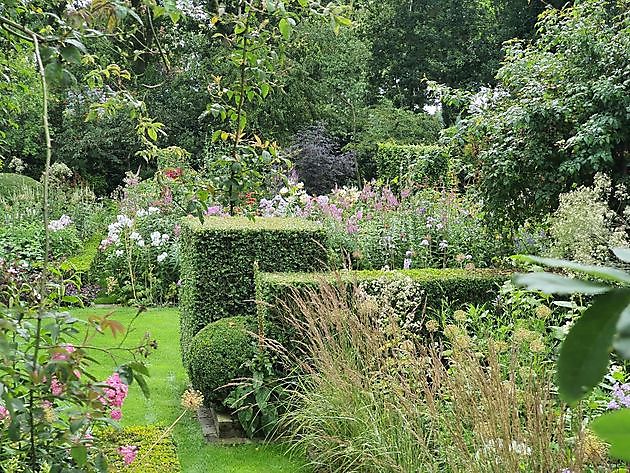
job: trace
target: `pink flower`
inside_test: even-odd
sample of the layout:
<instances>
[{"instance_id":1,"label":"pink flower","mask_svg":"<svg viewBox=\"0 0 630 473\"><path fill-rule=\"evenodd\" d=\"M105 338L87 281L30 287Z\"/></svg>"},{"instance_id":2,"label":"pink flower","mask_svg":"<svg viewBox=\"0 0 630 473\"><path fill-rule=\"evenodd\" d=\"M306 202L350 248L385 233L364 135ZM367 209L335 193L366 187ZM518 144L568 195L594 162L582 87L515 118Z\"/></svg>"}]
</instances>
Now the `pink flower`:
<instances>
[{"instance_id":1,"label":"pink flower","mask_svg":"<svg viewBox=\"0 0 630 473\"><path fill-rule=\"evenodd\" d=\"M55 361L68 361L73 353L77 350L72 344L66 344L64 345L60 345L56 352L52 355L51 359Z\"/></svg>"},{"instance_id":2,"label":"pink flower","mask_svg":"<svg viewBox=\"0 0 630 473\"><path fill-rule=\"evenodd\" d=\"M173 233L174 237L178 238L181 232L181 228L180 224L175 224L175 225L173 228Z\"/></svg>"},{"instance_id":3,"label":"pink flower","mask_svg":"<svg viewBox=\"0 0 630 473\"><path fill-rule=\"evenodd\" d=\"M104 382L107 386L103 391L105 396L100 398L101 402L105 405L108 405L112 407L122 407L124 401L128 393L128 387L120 378L119 373L114 373Z\"/></svg>"},{"instance_id":4,"label":"pink flower","mask_svg":"<svg viewBox=\"0 0 630 473\"><path fill-rule=\"evenodd\" d=\"M110 416L113 420L117 421L120 421L122 417L122 411L119 409L114 409L110 412Z\"/></svg>"},{"instance_id":5,"label":"pink flower","mask_svg":"<svg viewBox=\"0 0 630 473\"><path fill-rule=\"evenodd\" d=\"M205 216L227 216L227 215L223 210L221 206L217 205L213 206L211 206L207 208L207 209L204 213Z\"/></svg>"},{"instance_id":6,"label":"pink flower","mask_svg":"<svg viewBox=\"0 0 630 473\"><path fill-rule=\"evenodd\" d=\"M53 375L51 379L51 391L52 395L58 397L63 393L65 386L58 380L56 376Z\"/></svg>"},{"instance_id":7,"label":"pink flower","mask_svg":"<svg viewBox=\"0 0 630 473\"><path fill-rule=\"evenodd\" d=\"M126 445L128 446L122 446L118 448L118 452L123 458L126 465L131 464L135 459L137 455L138 451L138 447L134 446Z\"/></svg>"},{"instance_id":8,"label":"pink flower","mask_svg":"<svg viewBox=\"0 0 630 473\"><path fill-rule=\"evenodd\" d=\"M8 410L5 406L1 405L0 406L0 422L1 422L10 417L10 414Z\"/></svg>"}]
</instances>

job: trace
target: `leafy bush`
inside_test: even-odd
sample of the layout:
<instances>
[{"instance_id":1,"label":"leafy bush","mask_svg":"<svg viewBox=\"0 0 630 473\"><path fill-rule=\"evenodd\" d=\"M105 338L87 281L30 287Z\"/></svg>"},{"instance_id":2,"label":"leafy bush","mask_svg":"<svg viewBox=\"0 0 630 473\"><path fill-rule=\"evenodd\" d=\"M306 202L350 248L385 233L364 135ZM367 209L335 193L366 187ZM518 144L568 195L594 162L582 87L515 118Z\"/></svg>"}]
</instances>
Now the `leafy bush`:
<instances>
[{"instance_id":1,"label":"leafy bush","mask_svg":"<svg viewBox=\"0 0 630 473\"><path fill-rule=\"evenodd\" d=\"M182 470L177 455L176 447L169 435L164 435L163 428L152 425L146 426L129 426L119 430L111 429L105 429L98 433L98 445L107 458L112 472L124 471L130 473L177 473ZM129 465L125 465L124 458L118 453L118 447L129 445L137 447L137 459ZM149 454L145 458L145 452L150 448L152 448Z\"/></svg>"},{"instance_id":2,"label":"leafy bush","mask_svg":"<svg viewBox=\"0 0 630 473\"><path fill-rule=\"evenodd\" d=\"M206 403L221 403L227 396L232 389L223 387L237 378L248 376L250 372L244 365L254 357L255 347L250 331L255 330L255 323L252 318L240 316L225 318L212 322L199 331L192 339L189 345L187 367L190 380L193 387L202 392Z\"/></svg>"},{"instance_id":3,"label":"leafy bush","mask_svg":"<svg viewBox=\"0 0 630 473\"><path fill-rule=\"evenodd\" d=\"M185 361L192 337L208 323L226 317L237 315L252 315L256 314L254 278L255 263L261 271L309 271L323 268L326 263L326 236L320 225L302 219L258 218L252 221L242 217L209 217L201 224L197 219L187 218L182 225L181 252L181 271L182 287L180 292L182 353Z\"/></svg>"},{"instance_id":4,"label":"leafy bush","mask_svg":"<svg viewBox=\"0 0 630 473\"><path fill-rule=\"evenodd\" d=\"M469 176L478 183L486 210L498 224L507 218L521 223L528 218L542 216L557 206L559 194L570 190L575 185L588 185L597 172L609 173L615 184L625 178L630 140L630 84L627 80L627 71L630 66L630 41L628 37L628 25L630 21L630 5L628 1L590 0L577 2L570 8L546 10L540 17L536 27L538 38L535 42L515 41L506 43L504 63L497 75L499 83L496 88L487 90L471 100L470 115L460 122L464 126L456 140L465 144Z\"/></svg>"},{"instance_id":5,"label":"leafy bush","mask_svg":"<svg viewBox=\"0 0 630 473\"><path fill-rule=\"evenodd\" d=\"M623 225L614 211L609 208L608 202L611 192L611 180L604 175L598 174L593 187L581 187L568 193L559 195L560 205L550 218L550 234L552 238L552 244L549 252L552 256L575 260L579 262L592 264L612 261L610 247L623 247L628 246L627 227Z\"/></svg>"},{"instance_id":6,"label":"leafy bush","mask_svg":"<svg viewBox=\"0 0 630 473\"><path fill-rule=\"evenodd\" d=\"M35 180L27 176L10 173L0 173L0 198L1 198L10 202L19 194L25 190L34 190L38 192L41 191L41 184Z\"/></svg>"},{"instance_id":7,"label":"leafy bush","mask_svg":"<svg viewBox=\"0 0 630 473\"><path fill-rule=\"evenodd\" d=\"M40 262L43 258L45 250L45 230L42 224L34 223L29 224L24 223L20 225L0 229L0 258L11 261L23 260L32 263ZM69 227L50 233L50 245L51 255L53 259L60 259L67 256L73 255L81 249L82 245L75 228L73 227Z\"/></svg>"},{"instance_id":8,"label":"leafy bush","mask_svg":"<svg viewBox=\"0 0 630 473\"><path fill-rule=\"evenodd\" d=\"M350 152L343 152L340 145L332 138L328 134L323 125L315 125L296 135L294 145L287 151L293 158L298 178L303 182L307 192L314 195L326 194L336 187L345 185L358 177L355 156Z\"/></svg>"},{"instance_id":9,"label":"leafy bush","mask_svg":"<svg viewBox=\"0 0 630 473\"><path fill-rule=\"evenodd\" d=\"M414 184L420 184L445 185L447 180L448 166L448 154L446 149L437 145L401 145L390 143L380 143L375 158L378 178L386 182L392 182L402 184L405 179Z\"/></svg>"}]
</instances>

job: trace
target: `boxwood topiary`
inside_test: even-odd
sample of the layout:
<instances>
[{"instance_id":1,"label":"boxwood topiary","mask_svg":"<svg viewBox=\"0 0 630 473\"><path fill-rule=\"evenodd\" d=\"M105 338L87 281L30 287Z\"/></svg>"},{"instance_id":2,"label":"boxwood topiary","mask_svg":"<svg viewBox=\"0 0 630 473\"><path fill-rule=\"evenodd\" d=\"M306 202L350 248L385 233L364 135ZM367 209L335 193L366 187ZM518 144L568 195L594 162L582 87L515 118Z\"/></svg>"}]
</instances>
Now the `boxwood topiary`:
<instances>
[{"instance_id":1,"label":"boxwood topiary","mask_svg":"<svg viewBox=\"0 0 630 473\"><path fill-rule=\"evenodd\" d=\"M255 262L262 271L311 271L325 268L327 255L325 231L317 223L295 218L257 218L253 221L242 217L209 217L201 224L197 219L189 218L183 221L180 245L182 286L180 291L182 356L186 365L188 357L188 348L193 336L208 323L221 318L237 315L256 315L254 276Z\"/></svg>"},{"instance_id":2,"label":"boxwood topiary","mask_svg":"<svg viewBox=\"0 0 630 473\"><path fill-rule=\"evenodd\" d=\"M256 328L255 318L250 317L236 316L221 319L209 324L193 337L189 347L188 362L188 373L192 386L203 393L205 402L209 404L213 403L220 404L230 392L232 388L221 388L237 378L251 375L245 363L251 360L255 353L255 341L251 334Z\"/></svg>"}]
</instances>

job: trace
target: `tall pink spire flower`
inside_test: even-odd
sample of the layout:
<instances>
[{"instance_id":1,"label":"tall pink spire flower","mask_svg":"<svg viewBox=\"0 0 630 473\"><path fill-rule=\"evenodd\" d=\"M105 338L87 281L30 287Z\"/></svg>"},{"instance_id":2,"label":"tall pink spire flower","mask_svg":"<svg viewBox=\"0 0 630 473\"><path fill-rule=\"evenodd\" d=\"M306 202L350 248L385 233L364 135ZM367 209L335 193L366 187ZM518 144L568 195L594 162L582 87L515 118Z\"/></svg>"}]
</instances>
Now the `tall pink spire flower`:
<instances>
[{"instance_id":1,"label":"tall pink spire flower","mask_svg":"<svg viewBox=\"0 0 630 473\"><path fill-rule=\"evenodd\" d=\"M122 446L118 448L118 453L122 456L125 463L127 465L131 464L136 458L138 451L138 446L125 445L127 446Z\"/></svg>"}]
</instances>

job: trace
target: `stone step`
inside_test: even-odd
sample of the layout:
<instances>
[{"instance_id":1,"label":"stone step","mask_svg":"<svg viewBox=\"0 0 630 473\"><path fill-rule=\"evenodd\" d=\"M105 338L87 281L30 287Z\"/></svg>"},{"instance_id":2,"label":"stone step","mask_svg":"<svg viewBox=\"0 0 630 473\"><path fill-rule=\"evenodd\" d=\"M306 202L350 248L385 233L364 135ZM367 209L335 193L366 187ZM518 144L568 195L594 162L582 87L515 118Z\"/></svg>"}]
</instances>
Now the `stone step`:
<instances>
[{"instance_id":1,"label":"stone step","mask_svg":"<svg viewBox=\"0 0 630 473\"><path fill-rule=\"evenodd\" d=\"M246 437L239 423L228 414L220 412L216 412L214 409L203 406L198 411L198 419L200 423L203 435L206 441L210 443L229 444L251 443L253 441Z\"/></svg>"}]
</instances>

